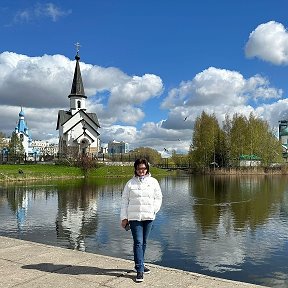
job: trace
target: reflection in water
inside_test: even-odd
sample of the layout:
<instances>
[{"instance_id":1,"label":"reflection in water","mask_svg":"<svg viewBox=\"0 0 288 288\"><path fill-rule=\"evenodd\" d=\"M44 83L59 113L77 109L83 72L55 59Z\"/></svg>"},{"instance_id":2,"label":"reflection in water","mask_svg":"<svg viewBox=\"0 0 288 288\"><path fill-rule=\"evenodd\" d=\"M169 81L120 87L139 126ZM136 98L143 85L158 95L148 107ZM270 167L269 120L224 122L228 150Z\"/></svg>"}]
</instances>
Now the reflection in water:
<instances>
[{"instance_id":1,"label":"reflection in water","mask_svg":"<svg viewBox=\"0 0 288 288\"><path fill-rule=\"evenodd\" d=\"M98 222L97 217L97 194L93 186L89 186L86 182L79 186L61 188L58 193L58 211L56 221L57 238L68 239L71 248L83 251L87 250L86 249L85 241L86 235L90 235L97 231Z\"/></svg>"},{"instance_id":2,"label":"reflection in water","mask_svg":"<svg viewBox=\"0 0 288 288\"><path fill-rule=\"evenodd\" d=\"M287 275L288 269L287 259L288 229L288 201L287 180L285 176L238 176L194 176L192 177L170 177L159 179L163 194L163 205L154 223L147 252L147 261L162 265L215 276L276 287L288 287ZM49 184L0 187L0 234L79 250L124 258L133 259L131 234L120 227L119 219L121 195L126 179L91 179L87 181L82 180L50 183Z\"/></svg>"}]
</instances>

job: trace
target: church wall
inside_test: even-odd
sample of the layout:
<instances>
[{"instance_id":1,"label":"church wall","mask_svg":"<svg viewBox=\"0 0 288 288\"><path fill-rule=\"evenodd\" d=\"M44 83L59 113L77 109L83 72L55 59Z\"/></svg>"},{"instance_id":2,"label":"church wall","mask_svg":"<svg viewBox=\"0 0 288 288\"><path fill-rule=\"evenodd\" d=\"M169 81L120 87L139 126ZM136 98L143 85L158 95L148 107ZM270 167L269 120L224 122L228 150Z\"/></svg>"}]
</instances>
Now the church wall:
<instances>
[{"instance_id":1,"label":"church wall","mask_svg":"<svg viewBox=\"0 0 288 288\"><path fill-rule=\"evenodd\" d=\"M28 136L22 133L17 133L18 138L23 141L22 142L22 144L25 152L28 156L29 141L29 140Z\"/></svg>"},{"instance_id":2,"label":"church wall","mask_svg":"<svg viewBox=\"0 0 288 288\"><path fill-rule=\"evenodd\" d=\"M72 126L74 130L74 126L82 120L82 119L79 114L78 112L77 114L70 118L67 122L63 124L63 134L67 133L71 128Z\"/></svg>"}]
</instances>

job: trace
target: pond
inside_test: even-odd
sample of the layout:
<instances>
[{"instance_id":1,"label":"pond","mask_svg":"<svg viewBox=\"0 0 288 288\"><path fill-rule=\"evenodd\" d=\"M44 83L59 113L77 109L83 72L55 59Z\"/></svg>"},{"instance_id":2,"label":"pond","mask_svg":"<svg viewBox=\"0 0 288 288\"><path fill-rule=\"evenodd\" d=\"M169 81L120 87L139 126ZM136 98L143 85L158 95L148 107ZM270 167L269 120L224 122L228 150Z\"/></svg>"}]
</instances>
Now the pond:
<instances>
[{"instance_id":1,"label":"pond","mask_svg":"<svg viewBox=\"0 0 288 288\"><path fill-rule=\"evenodd\" d=\"M163 193L163 205L155 220L148 244L146 262L218 277L273 287L288 287L288 263L287 259L288 233L288 180L287 176L205 176L167 177L158 179ZM128 259L133 259L131 234L120 227L120 206L121 192L128 179L91 179L59 182L25 184L21 183L0 185L0 235L12 237L57 246Z\"/></svg>"}]
</instances>

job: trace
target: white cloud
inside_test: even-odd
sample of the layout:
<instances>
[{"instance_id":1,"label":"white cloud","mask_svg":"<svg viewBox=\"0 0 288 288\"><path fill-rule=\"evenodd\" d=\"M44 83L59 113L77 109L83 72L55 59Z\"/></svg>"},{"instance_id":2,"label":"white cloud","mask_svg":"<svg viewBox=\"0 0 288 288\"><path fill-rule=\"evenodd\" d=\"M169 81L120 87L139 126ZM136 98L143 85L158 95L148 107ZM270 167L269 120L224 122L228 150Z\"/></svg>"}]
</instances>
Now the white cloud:
<instances>
[{"instance_id":1,"label":"white cloud","mask_svg":"<svg viewBox=\"0 0 288 288\"><path fill-rule=\"evenodd\" d=\"M123 84L125 85L117 86L113 87L111 93L110 102L110 106L126 104L131 105L138 105L148 100L152 97L158 96L162 92L163 86L161 78L155 75L147 74L141 77L137 76L133 76L130 80Z\"/></svg>"},{"instance_id":2,"label":"white cloud","mask_svg":"<svg viewBox=\"0 0 288 288\"><path fill-rule=\"evenodd\" d=\"M25 23L39 19L44 18L49 18L54 22L59 21L57 20L61 17L67 16L73 12L69 10L64 11L59 7L52 3L38 3L31 7L27 8L17 11L14 17L13 22L16 23Z\"/></svg>"},{"instance_id":3,"label":"white cloud","mask_svg":"<svg viewBox=\"0 0 288 288\"><path fill-rule=\"evenodd\" d=\"M71 73L73 73L74 66L72 61L65 57L60 55L49 56L48 54L41 57L29 57L10 52L3 52L0 56L0 73L1 77L0 82L0 100L2 105L22 106L27 106L37 108L46 108L65 107L67 104L67 97L69 94L71 87Z\"/></svg>"},{"instance_id":4,"label":"white cloud","mask_svg":"<svg viewBox=\"0 0 288 288\"><path fill-rule=\"evenodd\" d=\"M47 3L43 5L39 4L37 4L35 11L35 13L41 17L42 16L46 16L51 18L53 22L56 22L60 17L65 16L71 14L71 10L69 10L65 11L58 7L52 3Z\"/></svg>"},{"instance_id":5,"label":"white cloud","mask_svg":"<svg viewBox=\"0 0 288 288\"><path fill-rule=\"evenodd\" d=\"M100 129L101 136L101 140L103 143L107 143L114 140L119 141L123 141L129 143L133 143L137 137L137 131L136 127L132 126L110 125Z\"/></svg>"},{"instance_id":6,"label":"white cloud","mask_svg":"<svg viewBox=\"0 0 288 288\"><path fill-rule=\"evenodd\" d=\"M118 115L118 120L123 121L129 124L134 124L138 121L144 118L145 115L141 109L136 106L141 106L145 102L152 98L159 96L163 90L163 84L161 78L155 75L146 74L141 77L137 76L134 76L124 83L118 83L121 85L115 85L111 90L111 96L109 100L108 106L110 115Z\"/></svg>"},{"instance_id":7,"label":"white cloud","mask_svg":"<svg viewBox=\"0 0 288 288\"><path fill-rule=\"evenodd\" d=\"M236 106L245 104L249 99L268 98L280 98L282 94L282 90L268 87L269 83L267 80L259 75L256 75L246 80L239 72L216 68L214 67L210 67L202 72L198 73L193 80L185 82L181 82L178 88L175 88L170 91L167 97L162 104L162 108L174 108L178 106L205 106L203 105L215 106L223 104L227 105Z\"/></svg>"},{"instance_id":8,"label":"white cloud","mask_svg":"<svg viewBox=\"0 0 288 288\"><path fill-rule=\"evenodd\" d=\"M288 65L288 33L285 27L280 23L273 21L271 21L260 25L250 34L249 39L245 47L245 53L248 58L256 57L265 61L270 62L276 65Z\"/></svg>"}]
</instances>

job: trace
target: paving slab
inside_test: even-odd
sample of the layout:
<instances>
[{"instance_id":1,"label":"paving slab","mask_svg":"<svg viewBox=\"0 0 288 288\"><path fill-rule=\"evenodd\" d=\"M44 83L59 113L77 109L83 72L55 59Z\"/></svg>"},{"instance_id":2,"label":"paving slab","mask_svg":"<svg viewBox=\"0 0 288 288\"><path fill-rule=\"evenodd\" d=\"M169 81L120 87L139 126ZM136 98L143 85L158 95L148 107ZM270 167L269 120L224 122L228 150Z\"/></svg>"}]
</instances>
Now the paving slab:
<instances>
[{"instance_id":1,"label":"paving slab","mask_svg":"<svg viewBox=\"0 0 288 288\"><path fill-rule=\"evenodd\" d=\"M0 288L8 288L12 287L27 288L49 288L47 287L60 288L84 288L96 287L110 288L151 287L160 288L164 287L206 288L216 287L227 288L258 288L263 286L217 278L190 272L149 264L151 271L150 275L144 275L144 282L140 283L135 282L136 273L131 269L134 265L132 261L123 259L78 251L16 239L0 236Z\"/></svg>"}]
</instances>

